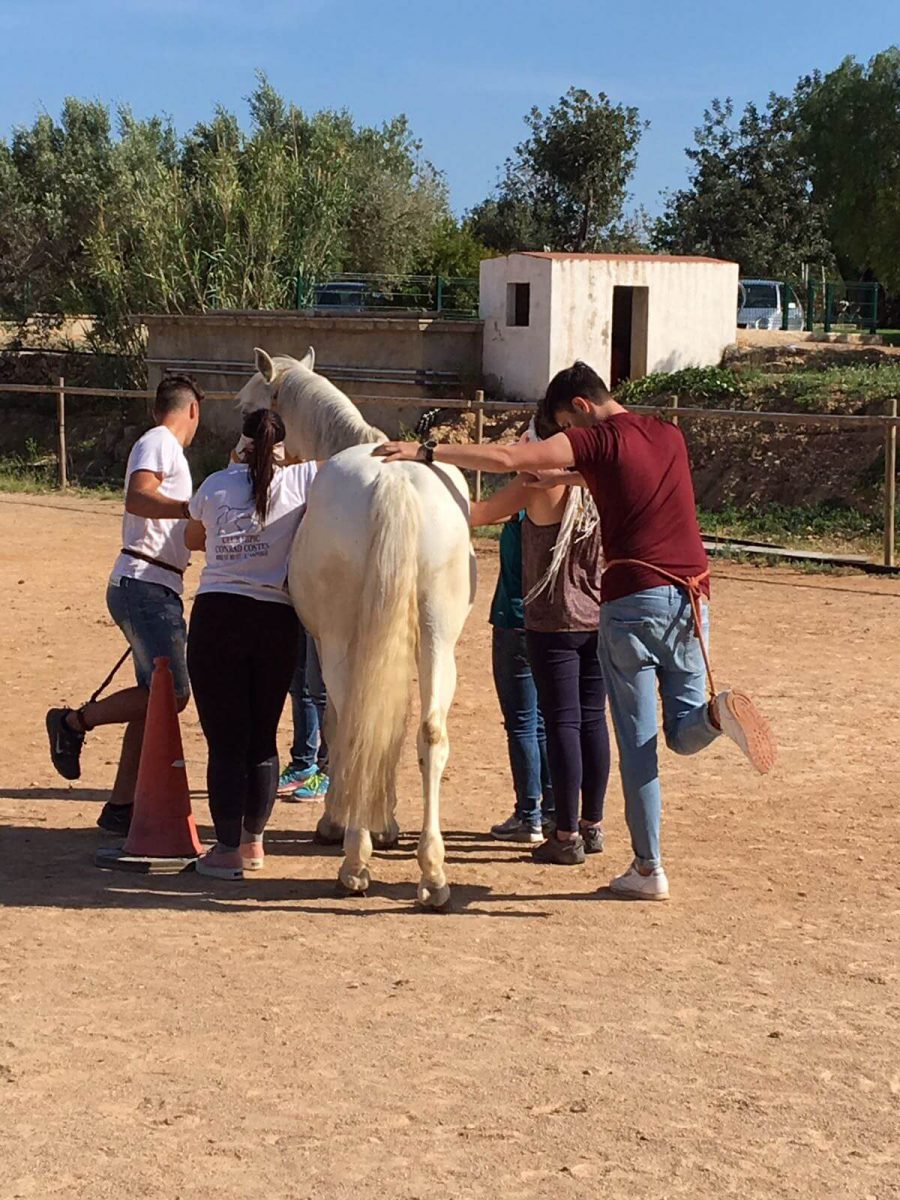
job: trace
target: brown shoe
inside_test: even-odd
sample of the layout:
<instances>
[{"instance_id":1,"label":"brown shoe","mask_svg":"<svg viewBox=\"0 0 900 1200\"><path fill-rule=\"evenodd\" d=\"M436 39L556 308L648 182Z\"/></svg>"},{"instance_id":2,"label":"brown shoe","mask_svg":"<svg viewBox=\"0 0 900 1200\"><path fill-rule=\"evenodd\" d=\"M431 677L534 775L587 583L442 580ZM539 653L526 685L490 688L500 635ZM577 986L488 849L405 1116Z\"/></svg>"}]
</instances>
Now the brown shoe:
<instances>
[{"instance_id":1,"label":"brown shoe","mask_svg":"<svg viewBox=\"0 0 900 1200\"><path fill-rule=\"evenodd\" d=\"M585 845L581 836L571 839L560 840L553 832L546 841L536 847L532 852L532 861L541 864L580 865L585 862Z\"/></svg>"}]
</instances>

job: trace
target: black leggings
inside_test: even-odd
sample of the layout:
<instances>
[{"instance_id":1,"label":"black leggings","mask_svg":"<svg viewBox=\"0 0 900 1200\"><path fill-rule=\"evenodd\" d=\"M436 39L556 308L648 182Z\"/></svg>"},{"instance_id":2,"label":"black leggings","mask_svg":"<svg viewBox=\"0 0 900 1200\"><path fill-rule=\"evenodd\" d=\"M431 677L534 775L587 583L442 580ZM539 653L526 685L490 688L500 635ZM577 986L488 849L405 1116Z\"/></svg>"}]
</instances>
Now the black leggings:
<instances>
[{"instance_id":1,"label":"black leggings","mask_svg":"<svg viewBox=\"0 0 900 1200\"><path fill-rule=\"evenodd\" d=\"M219 843L230 848L239 846L242 826L249 833L262 834L272 812L278 784L277 728L297 659L299 623L292 606L229 593L203 593L194 600L187 649L188 670L202 728L208 744L207 783L210 809Z\"/></svg>"},{"instance_id":2,"label":"black leggings","mask_svg":"<svg viewBox=\"0 0 900 1200\"><path fill-rule=\"evenodd\" d=\"M556 800L557 828L562 832L576 832L579 825L579 797L582 820L591 823L602 821L605 795L610 771L610 745L605 713L606 692L597 653L597 632L568 632L550 633L527 631L527 647L546 729L549 768Z\"/></svg>"}]
</instances>

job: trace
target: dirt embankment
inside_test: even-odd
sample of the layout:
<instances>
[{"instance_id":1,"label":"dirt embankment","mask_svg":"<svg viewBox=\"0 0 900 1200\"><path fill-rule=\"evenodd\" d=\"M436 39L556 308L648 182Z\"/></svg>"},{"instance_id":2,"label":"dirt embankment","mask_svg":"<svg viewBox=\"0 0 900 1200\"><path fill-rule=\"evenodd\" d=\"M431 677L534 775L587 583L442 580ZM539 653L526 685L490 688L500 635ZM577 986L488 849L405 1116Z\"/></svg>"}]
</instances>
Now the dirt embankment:
<instances>
[{"instance_id":1,"label":"dirt embankment","mask_svg":"<svg viewBox=\"0 0 900 1200\"><path fill-rule=\"evenodd\" d=\"M883 470L883 436L880 429L853 430L818 427L687 419L682 424L693 462L698 503L708 509L829 504L873 515L880 511ZM801 344L734 348L723 363L731 383L721 394L707 388L702 395L678 393L681 407L736 408L780 412L882 414L888 411L891 393L900 396L900 348ZM54 397L3 394L3 382L54 383L60 374L72 385L109 387L123 366L72 349L61 353L24 355L0 352L0 459L14 459L43 466L51 475L56 449ZM147 402L70 397L66 405L70 477L83 482L120 482L129 447L150 422ZM203 430L189 456L198 477L220 465L231 444ZM457 442L475 440L475 414L443 410L433 428L435 437ZM506 440L520 436L528 415L515 412L486 419L484 438ZM635 402L666 406L675 392L643 393Z\"/></svg>"}]
</instances>

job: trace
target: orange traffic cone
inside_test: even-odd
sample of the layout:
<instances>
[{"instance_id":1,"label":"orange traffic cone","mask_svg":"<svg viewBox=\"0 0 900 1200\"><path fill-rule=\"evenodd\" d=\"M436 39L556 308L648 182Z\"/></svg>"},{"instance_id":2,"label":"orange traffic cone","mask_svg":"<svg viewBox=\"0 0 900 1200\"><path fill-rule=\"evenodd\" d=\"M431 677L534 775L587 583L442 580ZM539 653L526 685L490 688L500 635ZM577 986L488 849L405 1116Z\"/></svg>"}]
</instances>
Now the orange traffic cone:
<instances>
[{"instance_id":1,"label":"orange traffic cone","mask_svg":"<svg viewBox=\"0 0 900 1200\"><path fill-rule=\"evenodd\" d=\"M191 808L173 681L168 658L155 658L131 824L127 839L121 849L99 849L94 859L99 866L142 872L178 872L190 866L202 852Z\"/></svg>"}]
</instances>

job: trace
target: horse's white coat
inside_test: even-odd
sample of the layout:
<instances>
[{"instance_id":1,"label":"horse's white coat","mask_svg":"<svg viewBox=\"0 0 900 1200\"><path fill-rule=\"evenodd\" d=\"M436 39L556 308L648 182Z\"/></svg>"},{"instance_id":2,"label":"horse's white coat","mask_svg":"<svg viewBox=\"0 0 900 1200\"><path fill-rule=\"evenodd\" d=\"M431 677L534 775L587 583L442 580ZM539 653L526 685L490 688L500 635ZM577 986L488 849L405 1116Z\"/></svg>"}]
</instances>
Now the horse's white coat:
<instances>
[{"instance_id":1,"label":"horse's white coat","mask_svg":"<svg viewBox=\"0 0 900 1200\"><path fill-rule=\"evenodd\" d=\"M418 664L421 711L417 742L424 797L424 820L418 848L420 903L438 907L449 899L439 815L439 788L449 752L447 718L456 684L455 647L474 599L475 567L468 527L468 491L462 474L453 467L383 462L372 455L372 443L384 440L383 433L366 424L350 399L312 370L312 350L302 362L257 351L258 372L238 397L245 412L274 402L285 423L287 453L303 458L330 459L319 469L292 553L288 584L300 618L316 640L329 699L329 749L333 782L321 827L343 826L345 857L338 877L350 892L367 890L373 832L395 837L395 774L406 723L412 677Z\"/></svg>"}]
</instances>

